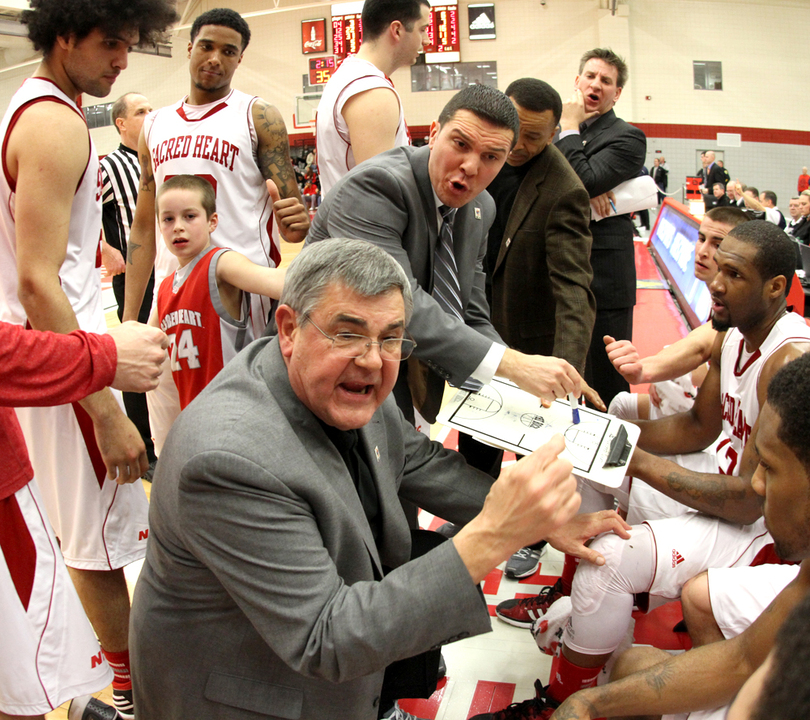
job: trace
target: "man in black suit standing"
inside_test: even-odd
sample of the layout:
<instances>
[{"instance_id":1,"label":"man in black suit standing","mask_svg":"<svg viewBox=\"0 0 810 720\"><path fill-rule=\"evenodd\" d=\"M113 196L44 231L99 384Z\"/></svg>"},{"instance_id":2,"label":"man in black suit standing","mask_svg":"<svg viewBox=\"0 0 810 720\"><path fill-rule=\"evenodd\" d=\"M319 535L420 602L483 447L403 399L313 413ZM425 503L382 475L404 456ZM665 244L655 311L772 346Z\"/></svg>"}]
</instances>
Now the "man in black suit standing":
<instances>
[{"instance_id":1,"label":"man in black suit standing","mask_svg":"<svg viewBox=\"0 0 810 720\"><path fill-rule=\"evenodd\" d=\"M706 196L711 195L713 188L716 183L726 183L724 170L715 160L715 152L708 150L701 155L702 159L703 169L701 174L703 178L701 192Z\"/></svg>"},{"instance_id":2,"label":"man in black suit standing","mask_svg":"<svg viewBox=\"0 0 810 720\"><path fill-rule=\"evenodd\" d=\"M636 291L636 279L632 221L628 215L617 216L611 206L610 191L621 183L637 176L642 168L646 153L646 138L642 131L617 118L612 108L620 96L628 75L625 61L609 49L598 48L585 53L581 59L573 96L563 104L557 148L565 155L587 190L593 207L604 219L590 224L593 241L591 260L594 276L592 288L597 304L596 318L585 371L586 381L597 390L606 404L620 391L629 389L627 382L615 371L605 352L603 337L609 335L615 338L631 339Z\"/></svg>"}]
</instances>

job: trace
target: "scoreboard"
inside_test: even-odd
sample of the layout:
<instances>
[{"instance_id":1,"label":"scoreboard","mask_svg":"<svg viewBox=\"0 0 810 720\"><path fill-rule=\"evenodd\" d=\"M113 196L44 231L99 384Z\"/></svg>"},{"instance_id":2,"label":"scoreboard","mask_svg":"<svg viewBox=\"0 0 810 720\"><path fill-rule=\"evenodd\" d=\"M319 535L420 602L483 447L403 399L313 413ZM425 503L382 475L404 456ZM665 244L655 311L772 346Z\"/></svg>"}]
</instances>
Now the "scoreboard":
<instances>
[{"instance_id":1,"label":"scoreboard","mask_svg":"<svg viewBox=\"0 0 810 720\"><path fill-rule=\"evenodd\" d=\"M438 5L431 8L428 30L430 45L425 52L425 60L429 63L437 63L458 62L460 58L460 48L458 10L458 4L451 5Z\"/></svg>"},{"instance_id":2,"label":"scoreboard","mask_svg":"<svg viewBox=\"0 0 810 720\"><path fill-rule=\"evenodd\" d=\"M319 85L326 84L335 70L337 64L334 56L329 56L309 59L309 85Z\"/></svg>"},{"instance_id":3,"label":"scoreboard","mask_svg":"<svg viewBox=\"0 0 810 720\"><path fill-rule=\"evenodd\" d=\"M425 61L429 63L459 62L460 58L460 44L458 4L451 5L438 5L430 9L428 32L430 44L425 53ZM358 52L362 39L362 30L361 11L339 14L334 11L347 7L348 3L341 6L333 6L332 27L333 54L339 63L347 56Z\"/></svg>"},{"instance_id":4,"label":"scoreboard","mask_svg":"<svg viewBox=\"0 0 810 720\"><path fill-rule=\"evenodd\" d=\"M359 50L362 38L362 29L361 12L343 15L332 15L332 22L333 55L341 60L351 54L356 54Z\"/></svg>"}]
</instances>

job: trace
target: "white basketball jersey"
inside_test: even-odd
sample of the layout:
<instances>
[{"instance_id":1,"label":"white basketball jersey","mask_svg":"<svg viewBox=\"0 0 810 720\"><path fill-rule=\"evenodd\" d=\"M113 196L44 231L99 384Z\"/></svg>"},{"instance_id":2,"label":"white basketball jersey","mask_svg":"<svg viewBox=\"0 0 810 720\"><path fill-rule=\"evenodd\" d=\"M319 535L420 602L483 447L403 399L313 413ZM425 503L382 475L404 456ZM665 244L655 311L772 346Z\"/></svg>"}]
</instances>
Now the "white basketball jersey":
<instances>
[{"instance_id":1,"label":"white basketball jersey","mask_svg":"<svg viewBox=\"0 0 810 720\"><path fill-rule=\"evenodd\" d=\"M411 145L409 133L404 118L401 100L390 79L372 63L350 54L343 62L327 83L318 107L316 122L316 141L318 170L320 174L321 192L324 197L338 180L356 165L351 145L348 127L342 113L343 106L352 96L374 88L386 88L394 91L399 105L399 122L395 139L395 146Z\"/></svg>"},{"instance_id":2,"label":"white basketball jersey","mask_svg":"<svg viewBox=\"0 0 810 720\"><path fill-rule=\"evenodd\" d=\"M89 153L85 170L75 192L71 210L66 255L59 272L61 286L71 305L81 329L93 332L107 332L101 297L100 264L101 204L101 185L100 166L96 150L88 131ZM84 116L77 104L60 90L52 81L40 78L28 78L13 96L0 126L0 135L3 139L2 163L3 171L0 181L0 320L18 324L26 324L25 311L17 296L18 286L15 217L16 185L9 173L5 151L5 142L23 111L32 104L39 102L57 102L68 106L84 120Z\"/></svg>"},{"instance_id":3,"label":"white basketball jersey","mask_svg":"<svg viewBox=\"0 0 810 720\"><path fill-rule=\"evenodd\" d=\"M736 327L728 331L722 345L721 364L721 396L723 431L724 439L718 444L717 455L720 473L735 475L739 474L739 464L743 451L760 411L757 390L763 366L771 355L786 344L792 342L810 342L810 329L803 318L796 313L787 312L779 319L761 346L752 353L746 351L743 336Z\"/></svg>"},{"instance_id":4,"label":"white basketball jersey","mask_svg":"<svg viewBox=\"0 0 810 720\"><path fill-rule=\"evenodd\" d=\"M258 141L252 118L252 107L257 98L234 89L225 98L205 105L188 105L185 100L153 112L147 119L145 130L157 189L170 177L181 174L193 174L209 180L215 188L219 228L212 235L212 244L226 244L259 265L275 267L280 260L280 250L272 241L272 205L257 160ZM156 286L177 268L176 258L169 252L157 231ZM217 242L221 232L223 242Z\"/></svg>"}]
</instances>

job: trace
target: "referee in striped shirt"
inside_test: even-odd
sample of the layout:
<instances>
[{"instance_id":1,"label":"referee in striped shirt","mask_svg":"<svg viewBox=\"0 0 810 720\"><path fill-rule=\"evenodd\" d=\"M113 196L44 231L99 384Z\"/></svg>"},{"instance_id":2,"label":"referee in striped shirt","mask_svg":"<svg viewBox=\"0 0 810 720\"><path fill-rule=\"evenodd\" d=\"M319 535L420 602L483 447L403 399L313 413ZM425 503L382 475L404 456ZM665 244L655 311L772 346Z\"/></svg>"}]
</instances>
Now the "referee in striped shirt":
<instances>
[{"instance_id":1,"label":"referee in striped shirt","mask_svg":"<svg viewBox=\"0 0 810 720\"><path fill-rule=\"evenodd\" d=\"M102 218L104 237L102 244L103 263L111 279L118 308L118 318L122 318L125 296L125 272L126 250L137 199L140 176L140 169L137 151L140 133L145 117L152 109L146 97L137 93L127 93L116 100L112 108L112 118L121 141L117 150L101 159L102 183ZM149 421L145 394L124 392L123 397L127 414L136 426L146 446L150 467L146 477L150 481L156 460ZM154 286L154 270L145 292L138 319L142 324L147 322L151 308Z\"/></svg>"}]
</instances>

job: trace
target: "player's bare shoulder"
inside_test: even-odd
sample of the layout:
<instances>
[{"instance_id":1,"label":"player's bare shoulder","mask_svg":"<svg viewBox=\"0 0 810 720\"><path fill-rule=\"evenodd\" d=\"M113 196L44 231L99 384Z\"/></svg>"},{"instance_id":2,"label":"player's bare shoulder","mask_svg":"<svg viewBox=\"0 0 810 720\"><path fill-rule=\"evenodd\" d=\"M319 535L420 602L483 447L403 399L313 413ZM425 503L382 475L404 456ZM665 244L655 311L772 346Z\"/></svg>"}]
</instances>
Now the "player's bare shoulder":
<instances>
[{"instance_id":1,"label":"player's bare shoulder","mask_svg":"<svg viewBox=\"0 0 810 720\"><path fill-rule=\"evenodd\" d=\"M28 106L19 116L9 134L4 153L4 162L12 177L16 178L19 162L37 162L41 159L47 161L49 168L58 165L72 169L74 165L80 176L86 164L90 147L90 142L87 126L82 117L75 110L61 102L41 101ZM59 132L54 132L55 127L59 127Z\"/></svg>"},{"instance_id":2,"label":"player's bare shoulder","mask_svg":"<svg viewBox=\"0 0 810 720\"><path fill-rule=\"evenodd\" d=\"M796 359L800 356L810 351L810 340L806 341L799 341L795 340L787 343L776 351L768 358L764 364L760 375L757 389L763 404L767 390L767 386L770 382L771 378L785 365Z\"/></svg>"}]
</instances>

